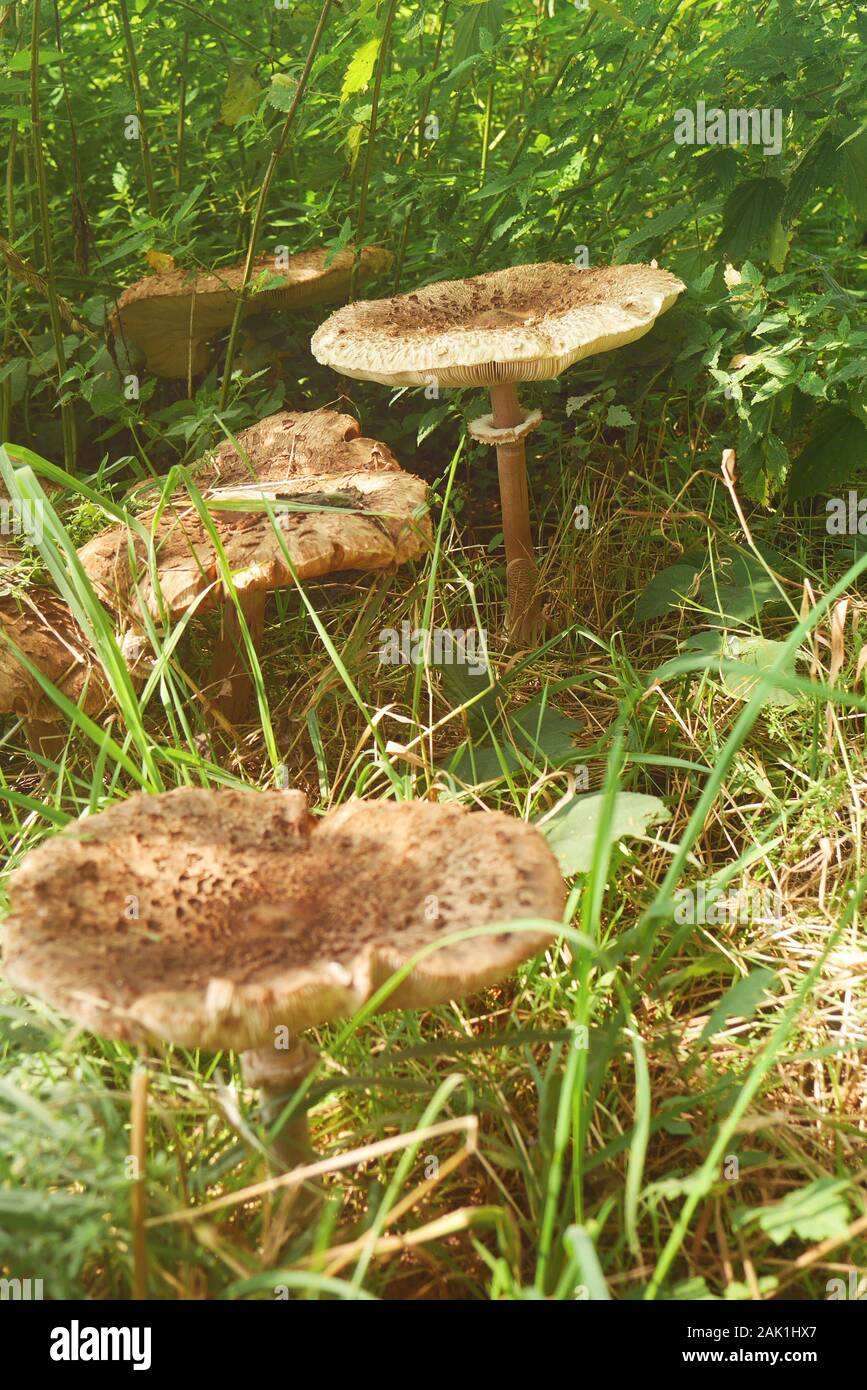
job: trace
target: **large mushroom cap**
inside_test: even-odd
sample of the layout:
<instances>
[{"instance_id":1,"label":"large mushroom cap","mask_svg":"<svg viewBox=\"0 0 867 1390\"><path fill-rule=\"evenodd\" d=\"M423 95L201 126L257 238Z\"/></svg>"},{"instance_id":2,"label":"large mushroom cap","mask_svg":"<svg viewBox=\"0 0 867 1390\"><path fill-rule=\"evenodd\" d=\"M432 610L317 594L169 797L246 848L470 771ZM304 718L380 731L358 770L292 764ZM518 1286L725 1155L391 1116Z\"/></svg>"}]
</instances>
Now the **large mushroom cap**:
<instances>
[{"instance_id":1,"label":"large mushroom cap","mask_svg":"<svg viewBox=\"0 0 867 1390\"><path fill-rule=\"evenodd\" d=\"M179 269L148 276L126 290L117 302L116 319L123 336L145 353L147 369L160 376L183 379L207 369L207 340L231 324L243 280L244 260L212 273L196 276ZM294 311L316 304L329 304L343 299L349 291L354 255L352 248L346 248L330 259L326 248L296 253L277 269L273 256L262 257L254 264L249 295L244 308L244 316L283 309ZM380 247L365 247L360 255L359 283L371 278L389 267L392 254Z\"/></svg>"},{"instance_id":2,"label":"large mushroom cap","mask_svg":"<svg viewBox=\"0 0 867 1390\"><path fill-rule=\"evenodd\" d=\"M292 565L301 580L349 570L375 571L420 557L431 536L431 521L425 510L426 486L423 480L403 472L386 446L360 436L356 422L349 416L323 411L272 416L238 435L239 451L226 443L195 474L211 513L236 589L252 592L292 585ZM139 516L140 525L155 535L159 595L154 587L145 542L117 525L91 539L78 554L99 595L113 610L139 614L142 603L156 619L164 608L173 620L197 600L199 613L227 599L217 553L210 535L188 494L181 490L158 517L154 509ZM136 569L130 568L130 539L135 547ZM264 507L264 498L274 507L274 525ZM239 509L225 511L222 502ZM293 510L280 510L287 501Z\"/></svg>"},{"instance_id":3,"label":"large mushroom cap","mask_svg":"<svg viewBox=\"0 0 867 1390\"><path fill-rule=\"evenodd\" d=\"M550 922L551 928L483 934L428 954L389 997L386 1008L433 1006L496 982L553 938L563 910L564 884L554 857L538 830L498 812L473 812L444 803L349 803L317 820L309 814L303 793L184 789L150 797L141 794L64 829L28 855L9 880L11 911L4 932L4 970L9 981L22 992L41 996L88 1028L105 1035L131 1039L151 1038L187 1046L244 1050L272 1042L278 1024L296 1032L354 1012L421 948L461 929L537 918Z\"/></svg>"},{"instance_id":4,"label":"large mushroom cap","mask_svg":"<svg viewBox=\"0 0 867 1390\"><path fill-rule=\"evenodd\" d=\"M90 716L98 714L112 701L112 693L101 666L95 657L86 638L63 600L48 590L34 588L19 596L13 593L0 594L0 713L10 713L29 721L53 721L64 716L29 670L20 664L15 647L65 696Z\"/></svg>"},{"instance_id":5,"label":"large mushroom cap","mask_svg":"<svg viewBox=\"0 0 867 1390\"><path fill-rule=\"evenodd\" d=\"M313 336L311 347L317 360L348 376L395 385L424 385L434 378L440 385L462 387L552 378L580 359L632 342L645 334L685 287L674 275L654 267L635 265L580 269L572 265L542 263L508 268L464 280L438 282L395 298L356 302L332 314Z\"/></svg>"}]
</instances>

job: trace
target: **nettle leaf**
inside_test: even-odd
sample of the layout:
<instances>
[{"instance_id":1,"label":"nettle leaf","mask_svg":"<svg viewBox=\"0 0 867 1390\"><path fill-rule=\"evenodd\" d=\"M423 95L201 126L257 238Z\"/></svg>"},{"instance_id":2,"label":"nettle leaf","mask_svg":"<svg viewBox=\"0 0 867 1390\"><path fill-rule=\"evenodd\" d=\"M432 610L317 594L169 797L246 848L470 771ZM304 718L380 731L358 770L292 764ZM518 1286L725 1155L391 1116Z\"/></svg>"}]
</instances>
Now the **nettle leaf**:
<instances>
[{"instance_id":1,"label":"nettle leaf","mask_svg":"<svg viewBox=\"0 0 867 1390\"><path fill-rule=\"evenodd\" d=\"M699 1046L720 1031L730 1019L737 1018L747 1021L753 1017L763 999L771 990L775 977L773 972L764 968L758 968L753 970L745 977L738 980L717 1003L702 1032L698 1041Z\"/></svg>"},{"instance_id":2,"label":"nettle leaf","mask_svg":"<svg viewBox=\"0 0 867 1390\"><path fill-rule=\"evenodd\" d=\"M837 149L838 137L832 127L826 127L802 156L790 177L782 210L783 221L789 223L796 217L808 199L818 188L826 186L834 181L840 161Z\"/></svg>"},{"instance_id":3,"label":"nettle leaf","mask_svg":"<svg viewBox=\"0 0 867 1390\"><path fill-rule=\"evenodd\" d=\"M544 832L565 876L588 872L592 867L600 825L604 793L576 797L568 806L539 828ZM631 837L646 838L650 824L669 819L671 813L659 798L639 793L623 792L616 795L608 838L609 844L615 844L621 839Z\"/></svg>"},{"instance_id":4,"label":"nettle leaf","mask_svg":"<svg viewBox=\"0 0 867 1390\"><path fill-rule=\"evenodd\" d=\"M853 477L860 465L867 461L867 428L846 409L838 406L833 406L820 413L811 437L792 465L789 486L789 496L796 501L831 491Z\"/></svg>"},{"instance_id":5,"label":"nettle leaf","mask_svg":"<svg viewBox=\"0 0 867 1390\"><path fill-rule=\"evenodd\" d=\"M474 58L484 50L485 44L484 34L493 42L498 36L503 22L503 7L502 0L485 0L482 4L474 5L468 9L459 17L455 26L455 36L453 56L455 68ZM467 70L464 81L470 77ZM454 69L450 76L454 78Z\"/></svg>"},{"instance_id":6,"label":"nettle leaf","mask_svg":"<svg viewBox=\"0 0 867 1390\"><path fill-rule=\"evenodd\" d=\"M267 97L268 104L280 111L286 113L290 110L296 94L298 84L295 79L286 74L276 73L272 77Z\"/></svg>"},{"instance_id":7,"label":"nettle leaf","mask_svg":"<svg viewBox=\"0 0 867 1390\"><path fill-rule=\"evenodd\" d=\"M675 564L656 574L643 591L636 605L634 617L634 622L643 622L660 617L675 609L680 608L686 599L697 595L699 586L699 570L694 566L687 564Z\"/></svg>"},{"instance_id":8,"label":"nettle leaf","mask_svg":"<svg viewBox=\"0 0 867 1390\"><path fill-rule=\"evenodd\" d=\"M622 406L616 404L609 407L607 412L606 423L607 427L622 428L626 428L635 423L633 418L629 410Z\"/></svg>"},{"instance_id":9,"label":"nettle leaf","mask_svg":"<svg viewBox=\"0 0 867 1390\"><path fill-rule=\"evenodd\" d=\"M779 178L760 178L748 180L736 186L725 204L722 229L716 245L718 251L737 261L756 249L766 245L780 216L787 188Z\"/></svg>"},{"instance_id":10,"label":"nettle leaf","mask_svg":"<svg viewBox=\"0 0 867 1390\"><path fill-rule=\"evenodd\" d=\"M372 78L379 52L381 40L380 36L376 36L365 43L354 53L345 73L340 94L340 102L344 103L348 98L364 90Z\"/></svg>"},{"instance_id":11,"label":"nettle leaf","mask_svg":"<svg viewBox=\"0 0 867 1390\"><path fill-rule=\"evenodd\" d=\"M849 1184L847 1179L818 1179L790 1193L780 1201L764 1207L739 1209L734 1218L735 1228L741 1230L755 1224L778 1246L794 1237L809 1243L845 1236L851 1220L850 1207L844 1196Z\"/></svg>"}]
</instances>

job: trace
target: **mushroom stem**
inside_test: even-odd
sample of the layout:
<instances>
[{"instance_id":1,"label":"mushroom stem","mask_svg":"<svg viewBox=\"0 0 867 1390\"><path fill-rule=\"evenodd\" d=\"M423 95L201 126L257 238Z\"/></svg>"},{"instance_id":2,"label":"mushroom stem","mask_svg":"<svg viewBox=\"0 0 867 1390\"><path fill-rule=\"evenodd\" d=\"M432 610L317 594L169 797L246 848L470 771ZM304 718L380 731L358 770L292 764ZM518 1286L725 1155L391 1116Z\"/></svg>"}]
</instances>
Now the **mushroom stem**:
<instances>
[{"instance_id":1,"label":"mushroom stem","mask_svg":"<svg viewBox=\"0 0 867 1390\"><path fill-rule=\"evenodd\" d=\"M227 599L223 604L221 633L214 655L212 674L213 686L217 692L215 702L223 715L231 723L238 723L248 712L252 690L252 679L244 659L244 641L237 609L233 601ZM263 636L266 595L262 590L239 595L239 600L254 649L258 650Z\"/></svg>"},{"instance_id":2,"label":"mushroom stem","mask_svg":"<svg viewBox=\"0 0 867 1390\"><path fill-rule=\"evenodd\" d=\"M537 597L538 571L535 559L530 521L525 444L522 438L514 442L497 444L497 457L507 574L507 625L510 636L521 645L530 645L538 636L542 626L542 617ZM490 386L494 429L512 428L521 424L524 418L514 383L503 383Z\"/></svg>"},{"instance_id":3,"label":"mushroom stem","mask_svg":"<svg viewBox=\"0 0 867 1390\"><path fill-rule=\"evenodd\" d=\"M147 1135L148 1071L140 1064L133 1072L131 1094L131 1137L130 1152L133 1159L132 1214L131 1219L133 1238L133 1298L140 1301L147 1298L147 1280L148 1264L146 1219L146 1151Z\"/></svg>"},{"instance_id":4,"label":"mushroom stem","mask_svg":"<svg viewBox=\"0 0 867 1390\"><path fill-rule=\"evenodd\" d=\"M316 1055L305 1043L296 1041L295 1046L284 1050L271 1045L242 1052L242 1068L245 1081L260 1090L262 1122L270 1129L279 1119L295 1090L316 1063ZM271 1149L280 1161L281 1171L290 1170L308 1157L311 1149L306 1110L302 1110L288 1120L271 1143Z\"/></svg>"}]
</instances>

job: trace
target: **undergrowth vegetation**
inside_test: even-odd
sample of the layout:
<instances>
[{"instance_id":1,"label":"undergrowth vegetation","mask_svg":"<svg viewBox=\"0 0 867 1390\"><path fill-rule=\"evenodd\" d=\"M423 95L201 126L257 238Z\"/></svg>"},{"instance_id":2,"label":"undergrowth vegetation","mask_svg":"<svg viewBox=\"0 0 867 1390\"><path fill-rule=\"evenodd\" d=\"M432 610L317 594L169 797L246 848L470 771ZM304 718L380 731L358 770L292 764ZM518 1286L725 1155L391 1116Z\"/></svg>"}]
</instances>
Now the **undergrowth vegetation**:
<instances>
[{"instance_id":1,"label":"undergrowth vegetation","mask_svg":"<svg viewBox=\"0 0 867 1390\"><path fill-rule=\"evenodd\" d=\"M331 1161L314 1214L267 1167L267 1138L234 1054L134 1048L81 1033L45 1004L0 993L0 1273L45 1280L46 1297L128 1298L132 1293L136 1187L130 1166L130 1085L137 1065L150 1071L145 1199L150 1298L284 1298L820 1299L867 1272L865 826L867 435L865 17L857 5L815 0L676 0L662 8L637 0L238 5L121 0L112 5L15 3L0 8L0 120L7 138L0 426L3 496L39 505L40 535L2 535L2 590L22 597L48 585L68 603L114 690L115 709L96 720L42 681L62 713L63 746L35 755L12 715L0 734L0 835L10 871L49 834L130 794L190 786L298 787L323 812L353 797L454 799L538 823L559 855L570 888L564 936L500 987L432 1011L382 1013L317 1030L318 1065L304 1098L317 1155ZM247 254L385 245L394 264L359 294L369 298L523 262L623 263L656 259L688 288L646 338L523 390L545 417L527 449L547 633L535 648L516 650L504 634L505 580L493 455L464 432L474 394L349 382L313 361L308 342L325 309L257 316L212 342L210 369L191 384L158 379L110 327L118 293L152 269L212 270ZM245 646L254 686L249 717L233 727L207 685L220 618L190 612L169 628L146 622L150 672L137 690L76 550L115 519L127 523L194 477L193 462L264 415L324 407L347 412L428 484L434 543L423 561L395 572L305 581L270 595L262 647ZM484 663L384 663L382 632L484 632ZM780 113L764 144L676 139L696 106Z\"/></svg>"}]
</instances>

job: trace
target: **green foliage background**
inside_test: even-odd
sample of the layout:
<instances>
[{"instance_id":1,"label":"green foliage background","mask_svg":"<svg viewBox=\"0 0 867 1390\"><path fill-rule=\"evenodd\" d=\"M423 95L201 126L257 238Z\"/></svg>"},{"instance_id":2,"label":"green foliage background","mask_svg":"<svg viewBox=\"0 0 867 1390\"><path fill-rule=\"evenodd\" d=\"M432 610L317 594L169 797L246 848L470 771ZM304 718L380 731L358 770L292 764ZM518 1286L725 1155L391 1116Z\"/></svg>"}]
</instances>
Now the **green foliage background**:
<instances>
[{"instance_id":1,"label":"green foliage background","mask_svg":"<svg viewBox=\"0 0 867 1390\"><path fill-rule=\"evenodd\" d=\"M739 454L742 486L757 500L804 496L850 479L867 454L862 268L867 210L867 130L864 123L867 19L858 4L808 0L650 3L501 0L406 5L365 0L333 7L288 146L270 192L259 249L380 242L396 253L390 278L365 292L375 294L524 261L572 259L585 246L591 264L655 257L686 280L691 292L645 343L618 357L618 372L633 371L627 411L638 422L649 382L673 394L679 410L700 413ZM64 323L65 386L76 412L81 467L97 468L108 438L137 454L133 439L157 452L207 443L219 367L188 405L145 380L142 401L131 407L103 341L106 316L119 289L147 273L146 253L156 251L191 269L229 263L245 250L262 173L292 97L320 10L309 3L198 6L181 0L135 0L131 3L42 8L39 70L50 223L58 287L94 338ZM58 457L56 354L43 298L11 276L6 293L0 407L2 433ZM0 117L8 137L6 220L8 242L40 271L44 266L29 129L30 6L16 5L3 11ZM766 158L761 147L675 145L675 113L700 101L727 109L768 108L782 112L783 152ZM285 404L320 403L323 385L304 346L316 317L263 331L295 350L296 369L281 384L259 378L228 414L233 426ZM455 402L429 406L414 396L388 422L394 441L411 447L455 416ZM135 107L133 70L140 89L144 139L126 139ZM374 125L372 91L378 63L383 71ZM741 271L741 284L725 285L725 262ZM538 389L542 398L564 390L562 383ZM133 49L123 41L126 12Z\"/></svg>"}]
</instances>

